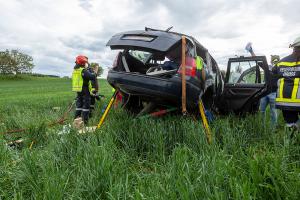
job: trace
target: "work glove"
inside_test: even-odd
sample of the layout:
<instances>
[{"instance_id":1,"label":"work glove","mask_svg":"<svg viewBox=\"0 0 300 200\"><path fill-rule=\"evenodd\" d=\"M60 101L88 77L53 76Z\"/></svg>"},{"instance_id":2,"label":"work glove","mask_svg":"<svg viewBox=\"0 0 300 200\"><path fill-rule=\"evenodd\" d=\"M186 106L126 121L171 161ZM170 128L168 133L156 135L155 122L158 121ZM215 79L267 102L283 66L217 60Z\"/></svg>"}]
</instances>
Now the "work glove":
<instances>
[{"instance_id":1,"label":"work glove","mask_svg":"<svg viewBox=\"0 0 300 200\"><path fill-rule=\"evenodd\" d=\"M90 91L90 95L93 96L97 93L96 89L94 88L93 87Z\"/></svg>"}]
</instances>

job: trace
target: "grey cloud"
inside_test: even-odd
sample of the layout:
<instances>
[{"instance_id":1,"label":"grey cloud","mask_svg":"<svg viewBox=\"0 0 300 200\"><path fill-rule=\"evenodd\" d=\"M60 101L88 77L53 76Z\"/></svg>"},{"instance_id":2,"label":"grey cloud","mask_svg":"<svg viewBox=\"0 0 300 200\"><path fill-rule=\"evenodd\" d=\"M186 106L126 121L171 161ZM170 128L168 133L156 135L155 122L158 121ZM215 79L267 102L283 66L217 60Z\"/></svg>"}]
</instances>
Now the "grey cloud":
<instances>
[{"instance_id":1,"label":"grey cloud","mask_svg":"<svg viewBox=\"0 0 300 200\"><path fill-rule=\"evenodd\" d=\"M91 0L79 0L79 6L85 10L87 11L91 11L89 10L93 7L91 1Z\"/></svg>"},{"instance_id":2,"label":"grey cloud","mask_svg":"<svg viewBox=\"0 0 300 200\"><path fill-rule=\"evenodd\" d=\"M223 30L218 30L214 28L210 27L204 27L199 30L199 31L194 34L196 34L201 37L202 36L208 36L212 38L225 39L231 39L240 37L243 34L238 30L231 29ZM213 30L215 31L212 31Z\"/></svg>"},{"instance_id":3,"label":"grey cloud","mask_svg":"<svg viewBox=\"0 0 300 200\"><path fill-rule=\"evenodd\" d=\"M165 26L174 25L174 31L182 32L193 35L196 34L201 37L202 36L210 35L212 37L224 38L228 39L238 37L242 34L236 29L221 29L210 24L210 20L217 20L219 19L214 19L217 14L222 13L227 14L232 11L234 11L242 6L241 2L237 0L227 1L221 1L213 2L209 0L200 1L188 0L183 1L177 0L165 0L155 1L145 0L140 6L140 10L144 10L144 12L150 10L154 10L161 6L167 9L170 15L171 23ZM236 24L233 22L227 26Z\"/></svg>"},{"instance_id":4,"label":"grey cloud","mask_svg":"<svg viewBox=\"0 0 300 200\"><path fill-rule=\"evenodd\" d=\"M94 31L87 34L87 37L92 38L92 40L99 41L101 41L104 47L108 41L112 36L118 32L124 31L122 29L111 25L112 24L106 23L104 23L105 31L106 32L100 31Z\"/></svg>"},{"instance_id":5,"label":"grey cloud","mask_svg":"<svg viewBox=\"0 0 300 200\"><path fill-rule=\"evenodd\" d=\"M70 75L70 71L72 70L74 63L75 62L70 63L65 60L66 61L58 61L52 57L42 56L44 57L39 58L35 60L36 67L34 68L34 72L38 73L54 75L60 75L58 76L65 75Z\"/></svg>"},{"instance_id":6,"label":"grey cloud","mask_svg":"<svg viewBox=\"0 0 300 200\"><path fill-rule=\"evenodd\" d=\"M285 22L284 26L287 27L295 26L297 23L299 26L300 21L299 20L300 15L299 12L300 8L300 4L298 0L288 0L284 1L278 0L268 1L264 0L262 5L258 8L260 12L265 12L270 13L275 15L279 15L282 19L286 19ZM277 23L275 20L274 23Z\"/></svg>"},{"instance_id":7,"label":"grey cloud","mask_svg":"<svg viewBox=\"0 0 300 200\"><path fill-rule=\"evenodd\" d=\"M249 10L257 17L265 15L279 15L285 23L283 28L285 33L287 28L295 28L296 24L300 24L299 17L300 3L296 0L286 0L288 1L275 0L271 1L267 0L259 1L255 0L251 1L242 1L238 0L224 1L220 0L216 1L204 0L199 1L191 0L179 1L181 0L161 0L157 1L147 0L140 4L141 13L150 10L155 10L160 5L165 7L170 13L172 24L176 30L183 30L192 34L196 33L197 35L202 36L209 35L213 37L228 39L241 36L243 33L239 31L239 27L245 25L240 19L246 17L242 15L237 17L236 21L226 21L224 27L225 29L220 29L220 27L214 27L209 24L210 20L218 20L222 21L222 18L218 19L213 19L219 14L223 12L224 16L240 10L245 12ZM259 17L255 20L260 20ZM278 23L275 20L274 23Z\"/></svg>"},{"instance_id":8,"label":"grey cloud","mask_svg":"<svg viewBox=\"0 0 300 200\"><path fill-rule=\"evenodd\" d=\"M170 14L172 17L174 23L180 24L181 27L188 27L197 24L197 26L204 23L215 14L223 10L226 10L234 5L239 5L237 0L229 1L222 3L213 3L212 1L208 0L197 1L193 0L187 0L183 1L179 0L165 0L155 1L147 0L143 2L143 8L148 9L150 8L155 9L160 5L161 5L168 9Z\"/></svg>"},{"instance_id":9,"label":"grey cloud","mask_svg":"<svg viewBox=\"0 0 300 200\"><path fill-rule=\"evenodd\" d=\"M66 46L73 49L78 50L86 50L94 52L98 52L103 51L105 47L106 41L100 38L99 39L95 38L90 38L82 36L74 36L76 37L68 38L61 38L60 41Z\"/></svg>"}]
</instances>

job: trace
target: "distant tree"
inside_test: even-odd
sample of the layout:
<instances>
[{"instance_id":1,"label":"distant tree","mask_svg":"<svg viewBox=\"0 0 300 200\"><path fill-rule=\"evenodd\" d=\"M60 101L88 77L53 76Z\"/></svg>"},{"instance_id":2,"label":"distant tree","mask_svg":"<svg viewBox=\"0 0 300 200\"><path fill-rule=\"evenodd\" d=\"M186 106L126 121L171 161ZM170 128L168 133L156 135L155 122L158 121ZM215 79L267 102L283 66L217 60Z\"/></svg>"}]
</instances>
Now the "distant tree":
<instances>
[{"instance_id":1,"label":"distant tree","mask_svg":"<svg viewBox=\"0 0 300 200\"><path fill-rule=\"evenodd\" d=\"M92 63L90 64L92 69L94 69L97 65L98 67L98 71L97 76L101 76L103 73L103 68L97 63Z\"/></svg>"},{"instance_id":2,"label":"distant tree","mask_svg":"<svg viewBox=\"0 0 300 200\"><path fill-rule=\"evenodd\" d=\"M13 70L16 74L26 72L32 72L32 70L34 66L33 62L33 58L30 56L26 54L22 53L17 50L11 50L10 54L12 59L14 60L14 65L12 66Z\"/></svg>"},{"instance_id":3,"label":"distant tree","mask_svg":"<svg viewBox=\"0 0 300 200\"><path fill-rule=\"evenodd\" d=\"M10 53L7 49L6 51L0 52L0 73L5 74L12 74L13 72L12 68L11 66L15 65L15 63L13 59L11 58Z\"/></svg>"},{"instance_id":4,"label":"distant tree","mask_svg":"<svg viewBox=\"0 0 300 200\"><path fill-rule=\"evenodd\" d=\"M0 73L5 74L10 74L15 73L13 74L26 73L31 73L34 66L32 57L24 53L20 52L17 50L10 50L12 51L7 50L6 51L0 52Z\"/></svg>"}]
</instances>

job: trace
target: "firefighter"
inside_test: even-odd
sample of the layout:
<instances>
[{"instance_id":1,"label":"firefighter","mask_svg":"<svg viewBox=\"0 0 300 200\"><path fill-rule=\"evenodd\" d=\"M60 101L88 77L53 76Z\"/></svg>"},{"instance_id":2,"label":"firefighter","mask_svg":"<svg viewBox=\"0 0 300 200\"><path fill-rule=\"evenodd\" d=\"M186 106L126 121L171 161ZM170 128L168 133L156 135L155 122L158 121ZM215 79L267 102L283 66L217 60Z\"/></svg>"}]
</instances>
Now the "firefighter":
<instances>
[{"instance_id":1,"label":"firefighter","mask_svg":"<svg viewBox=\"0 0 300 200\"><path fill-rule=\"evenodd\" d=\"M298 129L297 121L299 120L298 115L300 111L300 89L299 85L300 75L300 36L289 46L294 49L293 50L292 54L280 60L277 64L272 71L276 75L278 79L277 84L278 85L276 99L276 108L282 109L283 116L286 123L286 127L293 129Z\"/></svg>"},{"instance_id":2,"label":"firefighter","mask_svg":"<svg viewBox=\"0 0 300 200\"><path fill-rule=\"evenodd\" d=\"M89 72L88 67L88 59L86 56L80 55L76 57L75 66L72 75L72 91L77 92L76 104L75 119L82 117L84 124L87 125L89 117L90 105L91 97L91 93L95 93L97 92L95 88L95 81L96 77L94 73Z\"/></svg>"},{"instance_id":3,"label":"firefighter","mask_svg":"<svg viewBox=\"0 0 300 200\"><path fill-rule=\"evenodd\" d=\"M90 72L94 74L95 74L95 81L94 79L95 85L95 90L98 91L99 91L99 87L97 79L99 69L99 65L96 63L91 63L91 67L89 69ZM97 96L97 94L95 93L91 93L91 97L90 112L89 116L92 117L92 113L95 109L95 104Z\"/></svg>"}]
</instances>

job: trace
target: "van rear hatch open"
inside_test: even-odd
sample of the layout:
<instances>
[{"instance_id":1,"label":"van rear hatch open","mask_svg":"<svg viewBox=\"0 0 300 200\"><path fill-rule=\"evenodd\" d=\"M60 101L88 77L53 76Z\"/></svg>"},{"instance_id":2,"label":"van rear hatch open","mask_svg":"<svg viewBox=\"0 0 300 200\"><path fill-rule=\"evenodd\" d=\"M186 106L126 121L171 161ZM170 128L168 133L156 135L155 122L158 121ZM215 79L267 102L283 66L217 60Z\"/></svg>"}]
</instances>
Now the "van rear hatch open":
<instances>
[{"instance_id":1,"label":"van rear hatch open","mask_svg":"<svg viewBox=\"0 0 300 200\"><path fill-rule=\"evenodd\" d=\"M115 35L110 39L106 45L106 46L110 46L111 49L123 49L127 48L134 49L146 49L154 51L166 52L167 51L174 45L181 40L181 36L177 34L170 34L169 32L153 31L143 31L139 30L141 31L132 31L120 33Z\"/></svg>"}]
</instances>

